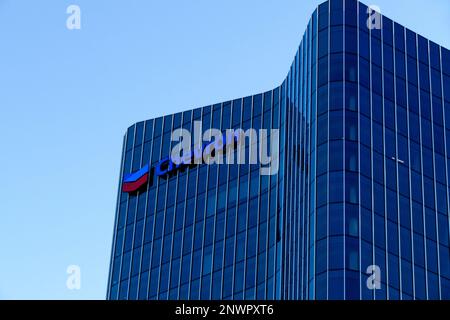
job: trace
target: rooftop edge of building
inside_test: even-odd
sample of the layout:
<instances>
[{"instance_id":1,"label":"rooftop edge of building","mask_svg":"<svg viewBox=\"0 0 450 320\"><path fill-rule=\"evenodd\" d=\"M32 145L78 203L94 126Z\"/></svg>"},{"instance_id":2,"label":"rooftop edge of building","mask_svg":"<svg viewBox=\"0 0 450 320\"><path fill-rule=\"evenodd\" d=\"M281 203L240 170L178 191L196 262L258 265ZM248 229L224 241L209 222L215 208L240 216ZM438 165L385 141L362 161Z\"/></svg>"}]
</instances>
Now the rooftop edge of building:
<instances>
[{"instance_id":1,"label":"rooftop edge of building","mask_svg":"<svg viewBox=\"0 0 450 320\"><path fill-rule=\"evenodd\" d=\"M337 4L339 9L339 4L342 4L343 10L343 25L345 25L345 21L346 3L356 3L357 19L360 11L360 6L366 7L367 9L370 7L358 0L326 0L316 6L308 21L306 29L304 32L297 50L294 56L294 62L299 52L300 48L303 42L304 35L306 34L311 23L315 15L319 15L320 9L324 7L328 4L328 13L332 12L331 7L333 3ZM391 21L393 25L397 25L404 29L406 34L407 31L414 33L417 39L421 38L425 39L428 43L439 47L441 54L441 70L443 67L442 61L444 58L450 62L450 49L438 44L435 42L410 29L390 18L380 13L381 21L386 19ZM185 109L188 111L192 111L214 105L227 103L239 99L244 99L246 98L264 94L281 88L288 78L289 72L280 84L272 89L257 93L215 103L193 108ZM125 136L130 129L142 123L156 119L165 117L171 115L182 114L185 110L171 114L166 114L156 117L138 121L126 128L124 135ZM292 62L288 70L292 69L293 62ZM450 70L447 71L450 75ZM343 51L345 52L345 47Z\"/></svg>"}]
</instances>

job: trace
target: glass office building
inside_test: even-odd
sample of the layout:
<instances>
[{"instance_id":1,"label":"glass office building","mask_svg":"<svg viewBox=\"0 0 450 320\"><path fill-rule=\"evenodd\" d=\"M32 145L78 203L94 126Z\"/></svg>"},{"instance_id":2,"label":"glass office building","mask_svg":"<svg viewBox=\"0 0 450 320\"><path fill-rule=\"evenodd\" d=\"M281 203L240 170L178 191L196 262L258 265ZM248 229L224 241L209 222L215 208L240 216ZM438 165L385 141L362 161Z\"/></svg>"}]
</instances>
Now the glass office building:
<instances>
[{"instance_id":1,"label":"glass office building","mask_svg":"<svg viewBox=\"0 0 450 320\"><path fill-rule=\"evenodd\" d=\"M124 139L107 297L111 299L450 299L449 215L450 145L450 51L384 17L371 12L365 5L353 0L330 0L320 5L311 18L287 77L281 85L272 91L138 123L128 129ZM177 127L191 130L195 120L201 120L203 129L254 128L280 129L280 167L277 174L266 176L260 174L258 164L236 165L192 165L163 176L156 176L155 168L172 150L170 135ZM379 266L380 287L368 287L372 266Z\"/></svg>"}]
</instances>

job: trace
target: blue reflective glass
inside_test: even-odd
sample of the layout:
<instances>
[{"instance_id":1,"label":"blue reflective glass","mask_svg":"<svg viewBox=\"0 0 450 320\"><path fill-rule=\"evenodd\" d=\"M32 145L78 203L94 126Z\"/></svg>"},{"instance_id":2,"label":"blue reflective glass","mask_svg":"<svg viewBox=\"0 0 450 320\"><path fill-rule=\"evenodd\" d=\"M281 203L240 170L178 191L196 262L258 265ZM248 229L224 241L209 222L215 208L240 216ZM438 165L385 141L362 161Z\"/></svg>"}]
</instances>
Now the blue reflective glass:
<instances>
[{"instance_id":1,"label":"blue reflective glass","mask_svg":"<svg viewBox=\"0 0 450 320\"><path fill-rule=\"evenodd\" d=\"M263 93L138 123L128 128L125 134L120 178L148 163L150 167L148 183L137 192L119 192L108 294L109 299L326 299L412 299L443 298L450 296L448 209L450 166L447 155L450 148L450 52L382 16L383 29L368 30L368 7L353 0L333 0L323 4L315 11L288 75L280 87ZM153 174L160 160L172 152L171 132L180 126L192 132L195 120L202 120L202 130L209 128L280 128L279 172L269 177L261 174L259 165L192 165L176 168L165 177ZM381 289L373 291L365 287L366 267L373 264L381 268ZM293 234L300 235L292 246Z\"/></svg>"}]
</instances>

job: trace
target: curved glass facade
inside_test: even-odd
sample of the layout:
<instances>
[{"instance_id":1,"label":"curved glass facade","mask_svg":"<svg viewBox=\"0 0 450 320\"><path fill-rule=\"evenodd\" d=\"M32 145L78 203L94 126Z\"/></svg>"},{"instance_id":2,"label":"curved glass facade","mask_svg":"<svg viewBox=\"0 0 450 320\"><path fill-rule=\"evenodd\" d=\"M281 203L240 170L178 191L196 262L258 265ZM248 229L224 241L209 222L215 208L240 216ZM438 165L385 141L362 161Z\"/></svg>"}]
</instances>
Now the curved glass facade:
<instances>
[{"instance_id":1,"label":"curved glass facade","mask_svg":"<svg viewBox=\"0 0 450 320\"><path fill-rule=\"evenodd\" d=\"M156 177L154 170L150 170L150 179L145 189L133 194L122 192L119 199L112 267L110 298L129 299L143 298L156 299L273 299L280 296L281 258L280 228L279 224L281 203L279 199L283 197L283 175L264 176L259 173L260 166L255 164L213 165L202 164L186 167L166 177ZM154 169L161 159L171 153L171 133L179 127L192 131L194 121L202 121L202 131L212 128L223 129L236 128L284 128L284 124L280 124L282 95L277 89L266 93L210 106L139 123L129 128L125 139L122 174L133 172L148 163Z\"/></svg>"},{"instance_id":2,"label":"curved glass facade","mask_svg":"<svg viewBox=\"0 0 450 320\"><path fill-rule=\"evenodd\" d=\"M377 16L364 5L354 0L330 0L320 5L313 14L287 77L280 87L264 93L138 123L128 129L124 139L120 178L121 186L125 176L149 165L148 182L136 192L119 192L113 241L107 299L450 299L449 215L450 145L450 52L379 14L380 26L370 24ZM279 169L277 174L266 176L260 174L260 164L190 165L165 176L156 176L154 167L172 151L171 133L178 127L193 131L194 121L202 121L202 129L280 129ZM374 289L368 285L371 266L379 267L380 286Z\"/></svg>"}]
</instances>

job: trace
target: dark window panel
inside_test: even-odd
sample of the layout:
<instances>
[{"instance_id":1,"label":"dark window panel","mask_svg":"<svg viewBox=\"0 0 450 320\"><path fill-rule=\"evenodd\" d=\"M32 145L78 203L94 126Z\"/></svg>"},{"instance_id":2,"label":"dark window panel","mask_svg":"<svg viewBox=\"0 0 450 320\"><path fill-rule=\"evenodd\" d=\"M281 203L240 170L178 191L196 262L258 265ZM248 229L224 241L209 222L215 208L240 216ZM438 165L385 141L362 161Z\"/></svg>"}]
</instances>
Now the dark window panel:
<instances>
[{"instance_id":1,"label":"dark window panel","mask_svg":"<svg viewBox=\"0 0 450 320\"><path fill-rule=\"evenodd\" d=\"M430 89L430 85L429 70L428 65L421 63L419 63L419 70L420 88L423 90L429 91Z\"/></svg>"},{"instance_id":2,"label":"dark window panel","mask_svg":"<svg viewBox=\"0 0 450 320\"><path fill-rule=\"evenodd\" d=\"M383 16L383 20L382 24L383 28L383 42L388 45L393 46L393 23L390 19Z\"/></svg>"},{"instance_id":3,"label":"dark window panel","mask_svg":"<svg viewBox=\"0 0 450 320\"><path fill-rule=\"evenodd\" d=\"M440 63L440 53L439 46L435 43L430 41L429 43L430 59L430 66L435 69L439 71L440 71L441 68Z\"/></svg>"},{"instance_id":4,"label":"dark window panel","mask_svg":"<svg viewBox=\"0 0 450 320\"><path fill-rule=\"evenodd\" d=\"M330 7L331 11L330 16L330 20L331 26L336 25L342 25L343 23L343 13L344 15L343 6L343 0L331 0L330 3Z\"/></svg>"},{"instance_id":5,"label":"dark window panel","mask_svg":"<svg viewBox=\"0 0 450 320\"><path fill-rule=\"evenodd\" d=\"M450 76L450 50L446 49L441 47L442 63L442 68L443 72L449 76Z\"/></svg>"},{"instance_id":6,"label":"dark window panel","mask_svg":"<svg viewBox=\"0 0 450 320\"><path fill-rule=\"evenodd\" d=\"M384 68L389 71L392 72L394 72L393 50L392 46L386 45L384 42L383 47L383 60Z\"/></svg>"},{"instance_id":7,"label":"dark window panel","mask_svg":"<svg viewBox=\"0 0 450 320\"><path fill-rule=\"evenodd\" d=\"M416 35L415 33L408 29L406 29L406 42L407 54L416 60L417 59L416 44Z\"/></svg>"},{"instance_id":8,"label":"dark window panel","mask_svg":"<svg viewBox=\"0 0 450 320\"><path fill-rule=\"evenodd\" d=\"M357 15L358 14L357 9L357 1L355 0L345 0L345 21L346 25L357 27Z\"/></svg>"},{"instance_id":9,"label":"dark window panel","mask_svg":"<svg viewBox=\"0 0 450 320\"><path fill-rule=\"evenodd\" d=\"M398 23L394 23L395 48L403 52L405 51L404 30L404 28L400 25Z\"/></svg>"},{"instance_id":10,"label":"dark window panel","mask_svg":"<svg viewBox=\"0 0 450 320\"><path fill-rule=\"evenodd\" d=\"M419 111L419 106L418 89L417 87L410 84L408 84L408 99L410 111L418 115Z\"/></svg>"},{"instance_id":11,"label":"dark window panel","mask_svg":"<svg viewBox=\"0 0 450 320\"><path fill-rule=\"evenodd\" d=\"M364 59L360 59L359 62L359 78L360 84L367 88L370 88L370 66L368 61Z\"/></svg>"},{"instance_id":12,"label":"dark window panel","mask_svg":"<svg viewBox=\"0 0 450 320\"><path fill-rule=\"evenodd\" d=\"M418 36L418 51L419 55L418 55L420 63L428 64L428 40L423 37L419 35Z\"/></svg>"},{"instance_id":13,"label":"dark window panel","mask_svg":"<svg viewBox=\"0 0 450 320\"><path fill-rule=\"evenodd\" d=\"M406 72L405 57L404 52L397 50L395 52L395 62L396 76L401 78L406 79Z\"/></svg>"},{"instance_id":14,"label":"dark window panel","mask_svg":"<svg viewBox=\"0 0 450 320\"><path fill-rule=\"evenodd\" d=\"M370 59L369 38L369 34L365 32L359 32L359 53L362 58L364 58L368 60Z\"/></svg>"},{"instance_id":15,"label":"dark window panel","mask_svg":"<svg viewBox=\"0 0 450 320\"><path fill-rule=\"evenodd\" d=\"M134 136L135 126L132 126L128 128L126 137L127 139L126 146L126 150L128 150L132 149L134 142Z\"/></svg>"},{"instance_id":16,"label":"dark window panel","mask_svg":"<svg viewBox=\"0 0 450 320\"><path fill-rule=\"evenodd\" d=\"M353 53L357 54L357 30L355 27L347 26L346 25L345 32L345 46L346 52Z\"/></svg>"},{"instance_id":17,"label":"dark window panel","mask_svg":"<svg viewBox=\"0 0 450 320\"><path fill-rule=\"evenodd\" d=\"M416 86L418 86L418 82L417 67L416 60L408 56L407 61L407 67L408 77L408 81Z\"/></svg>"},{"instance_id":18,"label":"dark window panel","mask_svg":"<svg viewBox=\"0 0 450 320\"><path fill-rule=\"evenodd\" d=\"M381 44L381 40L373 36L373 34L372 33L371 44L371 51L372 63L376 64L377 66L381 67L382 63L382 57Z\"/></svg>"},{"instance_id":19,"label":"dark window panel","mask_svg":"<svg viewBox=\"0 0 450 320\"><path fill-rule=\"evenodd\" d=\"M359 10L358 15L359 25L359 29L364 32L368 32L367 23L367 21L369 17L368 11L368 7L364 4L360 2L359 3Z\"/></svg>"},{"instance_id":20,"label":"dark window panel","mask_svg":"<svg viewBox=\"0 0 450 320\"><path fill-rule=\"evenodd\" d=\"M328 83L328 56L326 56L319 59L318 67L319 65L318 76L318 85L319 87Z\"/></svg>"},{"instance_id":21,"label":"dark window panel","mask_svg":"<svg viewBox=\"0 0 450 320\"><path fill-rule=\"evenodd\" d=\"M319 30L321 30L328 27L328 17L329 9L328 7L329 3L327 2L323 3L319 6Z\"/></svg>"},{"instance_id":22,"label":"dark window panel","mask_svg":"<svg viewBox=\"0 0 450 320\"><path fill-rule=\"evenodd\" d=\"M382 95L382 75L381 68L373 64L372 65L372 89L374 93Z\"/></svg>"},{"instance_id":23,"label":"dark window panel","mask_svg":"<svg viewBox=\"0 0 450 320\"><path fill-rule=\"evenodd\" d=\"M343 51L343 27L341 26L333 26L332 28L331 26L330 43L330 53L338 53Z\"/></svg>"}]
</instances>

